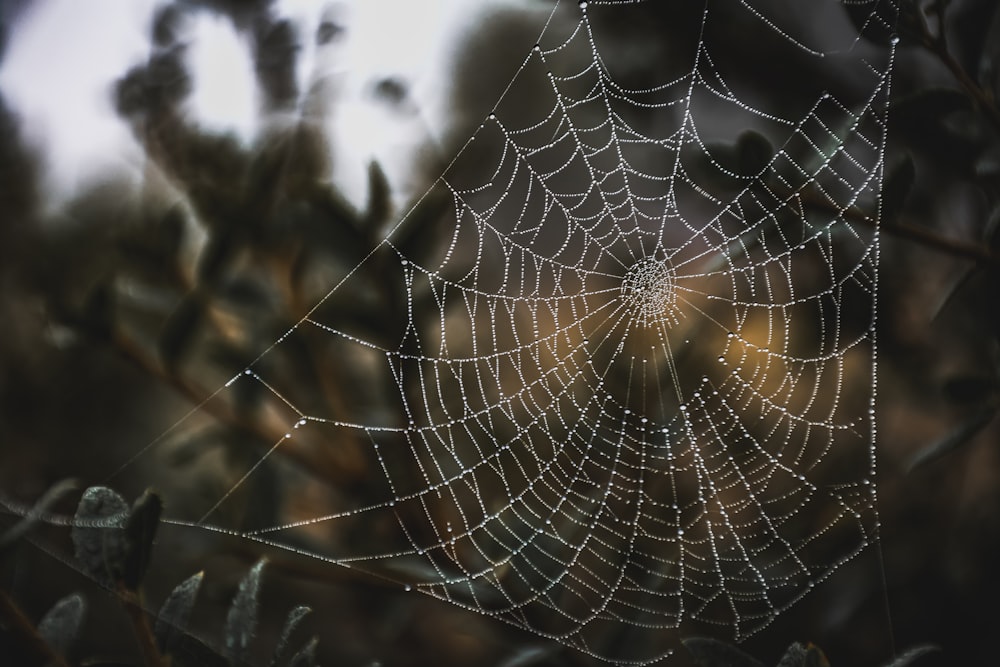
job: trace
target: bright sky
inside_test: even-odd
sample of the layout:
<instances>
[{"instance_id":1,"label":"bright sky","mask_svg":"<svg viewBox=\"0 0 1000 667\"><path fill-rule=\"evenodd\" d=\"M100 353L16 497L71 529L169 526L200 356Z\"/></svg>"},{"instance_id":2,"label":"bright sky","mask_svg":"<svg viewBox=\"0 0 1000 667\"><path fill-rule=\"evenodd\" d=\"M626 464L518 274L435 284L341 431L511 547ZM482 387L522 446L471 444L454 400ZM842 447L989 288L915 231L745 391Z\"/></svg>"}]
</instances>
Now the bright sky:
<instances>
[{"instance_id":1,"label":"bright sky","mask_svg":"<svg viewBox=\"0 0 1000 667\"><path fill-rule=\"evenodd\" d=\"M415 148L442 129L448 54L456 33L488 5L511 4L519 0L338 0L275 0L276 11L297 23L305 45L299 73L301 83L327 76L336 94L331 101L331 132L336 149L337 180L354 202L363 203L366 164L373 157L383 163L391 178L399 178ZM138 181L143 156L124 124L114 115L109 96L110 87L128 68L145 60L149 53L149 25L160 0L34 0L17 24L0 68L0 90L22 120L27 137L47 159L47 179L52 202L60 203L94 180L106 178L109 173ZM189 60L196 88L191 101L191 114L207 127L234 132L249 143L258 126L257 99L247 42L225 19L202 10L193 21ZM419 115L406 115L378 103L371 95L372 84L388 76L408 82ZM346 29L343 39L327 47L316 47L311 38L325 11L333 12Z\"/></svg>"}]
</instances>

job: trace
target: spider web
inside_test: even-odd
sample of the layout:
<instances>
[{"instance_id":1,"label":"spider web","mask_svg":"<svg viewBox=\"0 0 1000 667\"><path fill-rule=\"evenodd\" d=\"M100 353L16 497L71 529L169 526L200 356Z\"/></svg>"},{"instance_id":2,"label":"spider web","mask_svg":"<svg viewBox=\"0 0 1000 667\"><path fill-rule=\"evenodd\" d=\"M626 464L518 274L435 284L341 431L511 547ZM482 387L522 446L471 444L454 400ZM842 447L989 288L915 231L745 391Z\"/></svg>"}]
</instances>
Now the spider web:
<instances>
[{"instance_id":1,"label":"spider web","mask_svg":"<svg viewBox=\"0 0 1000 667\"><path fill-rule=\"evenodd\" d=\"M615 59L626 47L601 31L615 21L625 26L646 3L609 1L557 6L503 96L430 191L302 320L221 391L263 391L286 434L244 471L196 526L220 530L223 506L280 450L327 448L343 467L378 472L352 492L332 490L294 518L236 530L239 535L379 576L608 660L650 663L669 653L679 634L708 626L740 640L761 629L877 538L874 443L875 348L878 242L876 212L881 178L891 56L864 51L856 33L842 40L795 34L784 25L794 3L743 1L676 10L691 48L669 50L644 78L618 73ZM779 103L726 75L739 65L719 47L734 28L723 15L763 32L802 61L839 67L850 82L839 95L802 83ZM302 335L321 342L331 364L315 370L329 395L320 398L281 368ZM442 220L424 214L437 201L448 203Z\"/></svg>"}]
</instances>

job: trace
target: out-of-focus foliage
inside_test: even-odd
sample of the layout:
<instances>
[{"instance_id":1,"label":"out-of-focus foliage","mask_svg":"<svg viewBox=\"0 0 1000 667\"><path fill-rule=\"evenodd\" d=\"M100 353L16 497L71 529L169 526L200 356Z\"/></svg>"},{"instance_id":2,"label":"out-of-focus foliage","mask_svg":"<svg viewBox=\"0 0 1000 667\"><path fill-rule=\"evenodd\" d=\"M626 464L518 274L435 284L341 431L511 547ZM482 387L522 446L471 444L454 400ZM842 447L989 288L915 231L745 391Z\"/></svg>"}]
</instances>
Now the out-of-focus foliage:
<instances>
[{"instance_id":1,"label":"out-of-focus foliage","mask_svg":"<svg viewBox=\"0 0 1000 667\"><path fill-rule=\"evenodd\" d=\"M192 528L160 524L160 495L145 495L131 509L119 493L137 497L136 480L155 479L166 503L197 513L223 512L246 531L294 517L300 505L329 502L329 493L365 505L371 477L359 453L366 443L298 440L272 459L264 456L284 431L284 407L254 383L228 401L212 392L287 334L281 353L266 358L271 374L292 378L311 414L334 416L375 409L393 380L341 355L328 338L291 328L375 247L397 214L385 176L376 164L369 169L369 206L358 212L330 183L331 159L317 118L291 109L293 100L310 95L294 82L295 34L261 2L205 2L168 5L151 28L149 60L123 72L112 99L147 154L146 192L124 198L121 184L108 183L72 201L56 223L46 218L36 182L37 165L11 112L0 108L0 310L6 325L0 365L0 490L5 498L38 499L55 480L71 475L92 484L78 504L71 546L44 519L73 513L63 484L10 523L0 540L0 590L7 613L0 622L0 653L15 645L27 661L67 664L77 658L113 654L132 664L173 655L174 665L265 663L274 652L274 664L467 664L558 665L589 664L574 652L429 600L415 599L332 567L271 553L264 572L263 549ZM996 656L990 637L1000 617L1000 463L996 449L1000 354L1000 11L994 0L902 0L889 127L890 144L879 225L883 228L879 332L881 562L885 569L850 567L770 629L738 649L712 640L686 640L694 665L721 665L801 665L882 664L890 621L900 647L934 643L941 652L913 651L891 665L986 664ZM195 5L226 13L253 43L254 64L271 118L252 147L196 126L184 112L191 81L184 65L183 21ZM798 105L797 79L840 91L851 87L833 71L797 71L785 51L754 48L767 42L732 25L733 72L757 93ZM322 305L372 341L401 330L401 294L380 279L377 261L363 263L368 292L334 296ZM689 48L693 35L675 34L670 9L649 2L647 23L604 27L627 47L640 50L647 33L668 36L619 74L639 86L659 59ZM455 68L456 125L477 117L471 109L503 88L501 60L467 45ZM445 199L432 190L394 242L408 257L435 253ZM712 152L736 174L754 173L774 149L752 130ZM507 43L527 30L518 15L504 15L474 39ZM166 455L117 470L128 453L166 433ZM870 33L864 48L891 49L893 32ZM51 558L23 539L27 535L74 559ZM192 405L201 405L204 417L169 428ZM853 19L870 16L871 2L846 3ZM340 28L327 22L315 39L336 40ZM398 101L406 87L385 84L381 94ZM240 471L263 461L251 481L238 485ZM321 629L332 639L318 644L301 638ZM212 500L235 488L222 508ZM370 540L363 531L337 539ZM891 2L878 10L891 19Z\"/></svg>"}]
</instances>

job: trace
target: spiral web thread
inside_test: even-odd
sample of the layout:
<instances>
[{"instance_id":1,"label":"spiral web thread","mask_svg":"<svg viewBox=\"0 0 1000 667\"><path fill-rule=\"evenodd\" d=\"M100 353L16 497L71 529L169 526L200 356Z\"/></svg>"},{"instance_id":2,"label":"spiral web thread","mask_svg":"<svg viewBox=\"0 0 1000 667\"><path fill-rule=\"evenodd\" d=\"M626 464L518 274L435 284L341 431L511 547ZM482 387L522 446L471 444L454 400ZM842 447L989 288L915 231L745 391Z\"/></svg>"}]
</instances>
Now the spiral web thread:
<instances>
[{"instance_id":1,"label":"spiral web thread","mask_svg":"<svg viewBox=\"0 0 1000 667\"><path fill-rule=\"evenodd\" d=\"M692 26L701 33L690 53L639 87L620 81L601 36L601 20L643 4L612 1L557 7L499 103L434 187L451 202L445 223L424 221L413 211L300 322L223 390L255 388L271 396L289 430L220 500L220 507L279 449L317 444L355 455L360 469L377 472L358 497L332 490L291 521L240 530L238 535L371 573L611 661L647 663L669 654L678 634L709 629L739 639L758 631L877 539L874 452L875 339L878 245L875 212L883 167L884 120L892 50L873 57L856 35L836 47L820 49L783 26L783 2L707 3ZM818 89L796 117L783 116L781 104L743 101L725 75L712 39L724 11L758 27L806 61L836 62L853 82L850 102ZM331 409L271 368L294 333L319 338L341 366L326 377L347 397ZM746 135L725 158L715 139L733 140L752 127L776 147L755 164ZM367 328L345 314L353 304L373 304L385 317ZM197 525L222 529L211 514Z\"/></svg>"}]
</instances>

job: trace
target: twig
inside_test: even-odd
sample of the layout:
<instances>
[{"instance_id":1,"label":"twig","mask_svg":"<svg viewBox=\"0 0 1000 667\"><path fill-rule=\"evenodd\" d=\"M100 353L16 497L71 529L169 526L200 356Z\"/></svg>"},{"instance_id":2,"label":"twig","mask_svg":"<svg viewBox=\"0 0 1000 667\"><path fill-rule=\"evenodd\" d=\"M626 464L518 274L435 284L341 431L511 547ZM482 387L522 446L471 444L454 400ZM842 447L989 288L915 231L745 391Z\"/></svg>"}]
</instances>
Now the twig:
<instances>
[{"instance_id":1,"label":"twig","mask_svg":"<svg viewBox=\"0 0 1000 667\"><path fill-rule=\"evenodd\" d=\"M1000 266L1000 256L979 244L972 243L939 235L922 227L896 221L881 223L878 228L895 236L919 243L936 250L968 259L980 263ZM859 216L858 220L875 224L866 216ZM857 219L851 215L852 220Z\"/></svg>"},{"instance_id":2,"label":"twig","mask_svg":"<svg viewBox=\"0 0 1000 667\"><path fill-rule=\"evenodd\" d=\"M9 597L5 591L0 590L0 620L12 633L18 639L27 656L39 664L54 665L58 667L68 667L67 663L64 658L53 650L38 633L37 628L24 614L18 605Z\"/></svg>"},{"instance_id":3,"label":"twig","mask_svg":"<svg viewBox=\"0 0 1000 667\"><path fill-rule=\"evenodd\" d=\"M1000 130L1000 110L996 106L992 97L974 80L970 77L963 67L954 57L950 51L945 34L944 15L943 7L937 6L938 13L939 29L937 36L933 34L929 28L922 12L918 12L918 24L920 32L921 44L937 57L940 62L947 68L975 102L995 129Z\"/></svg>"},{"instance_id":4,"label":"twig","mask_svg":"<svg viewBox=\"0 0 1000 667\"><path fill-rule=\"evenodd\" d=\"M169 667L169 662L162 656L157 647L155 637L149 622L149 617L141 602L140 595L137 591L130 590L120 583L118 589L118 595L132 623L135 635L138 641L145 665L149 667Z\"/></svg>"},{"instance_id":5,"label":"twig","mask_svg":"<svg viewBox=\"0 0 1000 667\"><path fill-rule=\"evenodd\" d=\"M159 378L179 392L190 401L226 425L254 436L273 442L281 440L285 433L285 429L267 428L261 423L247 423L236 415L232 408L220 394L211 394L196 387L174 373L165 371L156 361L125 336L116 333L113 340L115 346L124 356L150 375ZM322 458L306 447L296 447L290 439L281 450L284 457L321 476L334 482L343 481L336 467L329 461Z\"/></svg>"},{"instance_id":6,"label":"twig","mask_svg":"<svg viewBox=\"0 0 1000 667\"><path fill-rule=\"evenodd\" d=\"M811 195L809 191L803 190L797 194L803 206L822 209L839 214L853 222L858 222L891 234L897 237L912 241L939 251L974 261L978 263L1000 266L1000 255L983 245L939 235L923 227L897 221L877 221L870 215L859 208L853 206L844 210L823 199Z\"/></svg>"}]
</instances>

